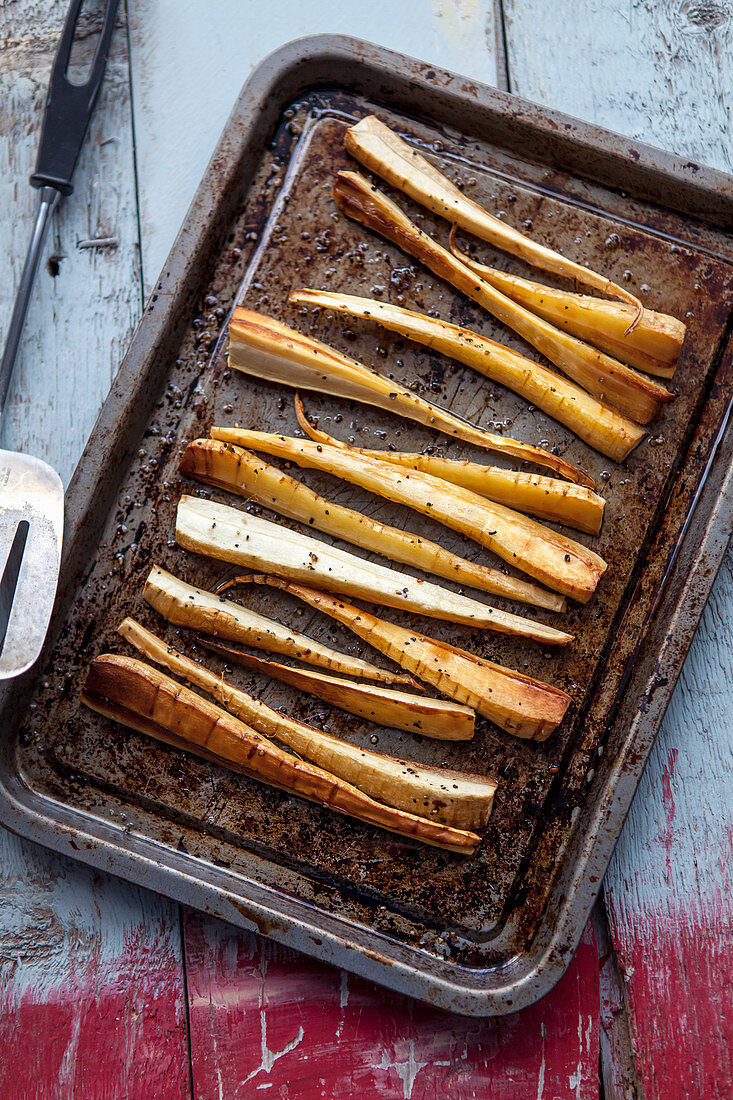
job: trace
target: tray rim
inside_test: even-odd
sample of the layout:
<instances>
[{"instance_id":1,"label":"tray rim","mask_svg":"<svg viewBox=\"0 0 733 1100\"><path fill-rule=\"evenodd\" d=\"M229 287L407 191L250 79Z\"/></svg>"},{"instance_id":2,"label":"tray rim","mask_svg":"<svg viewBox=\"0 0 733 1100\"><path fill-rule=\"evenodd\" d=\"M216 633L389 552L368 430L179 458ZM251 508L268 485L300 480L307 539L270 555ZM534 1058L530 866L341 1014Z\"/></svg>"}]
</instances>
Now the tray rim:
<instances>
[{"instance_id":1,"label":"tray rim","mask_svg":"<svg viewBox=\"0 0 733 1100\"><path fill-rule=\"evenodd\" d=\"M602 787L589 793L531 949L501 967L471 968L443 961L249 879L246 896L226 888L227 872L206 865L207 882L196 871L201 861L124 831L36 793L0 765L0 822L17 834L163 894L400 991L463 1015L492 1016L515 1012L545 995L564 973L576 949L641 775L622 769L623 755L632 750L645 764L686 654L671 642L681 621L690 642L726 549L733 511L733 461L724 466L721 452L703 496L707 519L656 665L656 675L668 675L668 688L661 693L649 685L649 705L639 708L628 729L622 750ZM173 310L184 301L196 259L226 187L247 144L254 145L279 115L284 103L314 84L312 69L348 64L367 77L406 81L450 114L468 98L490 118L498 116L567 143L572 149L630 163L632 172L649 174L662 195L666 183L682 188L710 225L724 229L733 224L733 176L707 168L382 47L341 35L317 35L290 42L265 58L247 80L237 100L97 420L68 489L61 589L68 596L79 585L91 547L85 535L85 517L94 511L109 486L99 469L115 467L125 427L131 423ZM3 716L19 705L33 680L32 672L1 694ZM607 821L613 812L617 828L592 833L593 823ZM583 834L587 837L575 862L567 856ZM565 897L549 918L552 898ZM63 619L60 605L55 617L57 631Z\"/></svg>"}]
</instances>

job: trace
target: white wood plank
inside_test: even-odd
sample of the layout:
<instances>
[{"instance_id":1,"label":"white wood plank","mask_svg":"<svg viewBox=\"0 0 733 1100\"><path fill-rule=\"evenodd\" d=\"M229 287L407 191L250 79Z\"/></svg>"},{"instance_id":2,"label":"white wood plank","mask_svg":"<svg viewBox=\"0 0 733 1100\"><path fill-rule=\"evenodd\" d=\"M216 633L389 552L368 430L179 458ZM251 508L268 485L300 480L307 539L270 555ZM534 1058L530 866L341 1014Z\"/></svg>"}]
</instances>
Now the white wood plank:
<instances>
[{"instance_id":1,"label":"white wood plank","mask_svg":"<svg viewBox=\"0 0 733 1100\"><path fill-rule=\"evenodd\" d=\"M702 163L730 171L733 166L733 132L730 123L733 76L733 10L725 0L710 0L706 3L680 3L675 0L555 0L550 4L537 0L504 0L505 21L510 85L514 93L671 151L685 153Z\"/></svg>"},{"instance_id":2,"label":"white wood plank","mask_svg":"<svg viewBox=\"0 0 733 1100\"><path fill-rule=\"evenodd\" d=\"M77 169L74 194L62 202L50 228L45 260L41 265L6 410L0 443L4 448L25 450L51 462L68 482L142 309L126 35L122 26L115 33L104 85ZM60 0L51 4L19 3L0 7L0 37L4 42L0 66L0 207L6 213L0 225L0 334L6 330L39 198L27 181L34 166L47 80L67 5ZM114 244L99 248L89 242L113 238ZM55 257L53 275L47 257Z\"/></svg>"},{"instance_id":3,"label":"white wood plank","mask_svg":"<svg viewBox=\"0 0 733 1100\"><path fill-rule=\"evenodd\" d=\"M490 83L497 80L493 0L370 0L305 0L274 3L243 3L239 0L219 0L215 6L200 0L129 0L135 125L146 294L153 287L241 86L257 63L282 44L312 33L339 33L360 37Z\"/></svg>"},{"instance_id":4,"label":"white wood plank","mask_svg":"<svg viewBox=\"0 0 733 1100\"><path fill-rule=\"evenodd\" d=\"M26 843L0 829L0 1096L79 1096L111 1098L144 1094L179 1100L189 1093L182 962L177 905ZM58 258L58 275L52 276L46 263L41 268L2 432L1 446L26 450L51 461L68 481L142 308L126 34L122 23L115 34L106 81L76 174L74 194L63 203L51 231L46 253ZM26 181L33 168L48 76L68 1L17 0L0 6L0 202L4 215L0 227L0 335L5 331L35 212L37 195ZM99 249L84 243L114 237L115 245Z\"/></svg>"},{"instance_id":5,"label":"white wood plank","mask_svg":"<svg viewBox=\"0 0 733 1100\"><path fill-rule=\"evenodd\" d=\"M732 989L730 958L731 883L730 879L733 791L733 558L729 550L604 884L613 941L623 969L639 1072L647 1098L718 1095L720 1081L730 1082L731 1029L724 1004ZM519 94L730 172L733 167L730 105L733 100L733 11L728 3L685 4L567 0L549 6L540 0L506 0L506 26L511 89Z\"/></svg>"}]
</instances>

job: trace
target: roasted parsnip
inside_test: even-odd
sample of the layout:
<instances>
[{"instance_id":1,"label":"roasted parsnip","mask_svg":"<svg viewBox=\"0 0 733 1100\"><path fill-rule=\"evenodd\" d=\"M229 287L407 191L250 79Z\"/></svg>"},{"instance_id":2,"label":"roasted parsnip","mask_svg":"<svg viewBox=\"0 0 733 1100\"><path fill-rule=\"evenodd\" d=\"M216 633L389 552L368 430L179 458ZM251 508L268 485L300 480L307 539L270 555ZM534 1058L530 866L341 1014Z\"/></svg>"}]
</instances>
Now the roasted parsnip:
<instances>
[{"instance_id":1,"label":"roasted parsnip","mask_svg":"<svg viewBox=\"0 0 733 1100\"><path fill-rule=\"evenodd\" d=\"M565 610L564 598L529 582L506 575L498 570L469 561L449 552L436 543L393 527L320 496L306 485L242 448L213 439L201 439L189 444L179 468L180 472L254 500L276 512L391 559L488 592L557 611ZM539 477L539 481L551 481L558 486L594 496L591 491L559 480Z\"/></svg>"},{"instance_id":2,"label":"roasted parsnip","mask_svg":"<svg viewBox=\"0 0 733 1100\"><path fill-rule=\"evenodd\" d=\"M411 222L400 208L357 173L339 172L332 196L347 215L391 241L425 264L429 269L475 301L515 331L582 387L629 418L641 424L648 423L673 396L664 387L548 322L498 291Z\"/></svg>"},{"instance_id":3,"label":"roasted parsnip","mask_svg":"<svg viewBox=\"0 0 733 1100\"><path fill-rule=\"evenodd\" d=\"M344 142L346 149L366 167L435 213L497 247L522 259L534 266L577 281L630 304L633 311L630 320L632 328L642 309L641 303L627 290L595 272L538 243L489 213L466 196L425 158L374 116L368 116L346 131Z\"/></svg>"},{"instance_id":4,"label":"roasted parsnip","mask_svg":"<svg viewBox=\"0 0 733 1100\"><path fill-rule=\"evenodd\" d=\"M495 780L396 758L351 744L272 709L172 647L131 619L125 619L118 629L120 634L146 658L213 696L226 710L264 736L278 740L289 749L342 779L352 783L367 794L398 809L462 828L483 828L487 823L496 786ZM436 703L470 718L473 732L473 711L455 704L405 695L416 703ZM340 681L350 688L360 686L348 681ZM302 670L288 669L295 674Z\"/></svg>"},{"instance_id":5,"label":"roasted parsnip","mask_svg":"<svg viewBox=\"0 0 733 1100\"><path fill-rule=\"evenodd\" d=\"M618 462L622 462L646 434L643 428L564 377L516 352L465 328L387 303L346 295L304 289L291 292L289 301L294 304L319 306L378 323L387 329L442 353L478 371L487 377L506 386L566 426L592 447Z\"/></svg>"},{"instance_id":6,"label":"roasted parsnip","mask_svg":"<svg viewBox=\"0 0 733 1100\"><path fill-rule=\"evenodd\" d=\"M105 654L95 659L90 667L80 700L91 709L142 733L179 748L184 749L273 786L368 823L432 845L467 855L474 852L479 842L478 835L399 810L376 801L354 786L278 747L238 719L152 667L137 659Z\"/></svg>"},{"instance_id":7,"label":"roasted parsnip","mask_svg":"<svg viewBox=\"0 0 733 1100\"><path fill-rule=\"evenodd\" d=\"M554 288L481 264L456 247L452 231L451 250L464 264L499 291L549 321L560 329L565 329L579 338L600 348L619 360L647 373L667 378L673 377L687 328L683 322L670 315L643 309L634 331L628 332L628 327L636 311L632 306Z\"/></svg>"},{"instance_id":8,"label":"roasted parsnip","mask_svg":"<svg viewBox=\"0 0 733 1100\"><path fill-rule=\"evenodd\" d=\"M450 459L437 455L357 448L346 444L314 426L307 418L300 398L296 396L296 411L300 425L315 442L344 449L373 458L383 459L395 465L424 472L455 484L508 507L596 535L600 532L605 504L604 499L590 489L545 476L512 471L463 460Z\"/></svg>"},{"instance_id":9,"label":"roasted parsnip","mask_svg":"<svg viewBox=\"0 0 733 1100\"><path fill-rule=\"evenodd\" d=\"M311 664L345 674L389 684L399 683L415 685L411 678L329 648L300 633L215 594L188 584L158 566L153 566L144 586L143 597L165 619L175 625L187 627L215 636L249 645L259 649L292 657Z\"/></svg>"},{"instance_id":10,"label":"roasted parsnip","mask_svg":"<svg viewBox=\"0 0 733 1100\"><path fill-rule=\"evenodd\" d=\"M592 481L573 465L543 449L486 431L431 403L413 392L314 339L303 335L272 318L240 307L235 309L229 328L229 366L246 374L285 385L334 395L386 410L480 447L549 468L572 481L593 486Z\"/></svg>"},{"instance_id":11,"label":"roasted parsnip","mask_svg":"<svg viewBox=\"0 0 733 1100\"><path fill-rule=\"evenodd\" d=\"M407 471L384 460L360 455L339 447L330 447L307 440L238 428L213 427L211 434L215 438L292 461L302 467L324 470L395 502L404 504L473 539L505 560L556 591L583 602L589 599L606 567L602 558L584 546L539 524L530 518L460 487L419 471Z\"/></svg>"},{"instance_id":12,"label":"roasted parsnip","mask_svg":"<svg viewBox=\"0 0 733 1100\"><path fill-rule=\"evenodd\" d=\"M259 658L234 647L201 639L200 646L227 662L271 677L334 705L343 710L382 725L440 740L462 741L471 739L474 733L475 717L472 709L444 700L430 698L371 684L357 683L312 670L289 666ZM258 729L256 722L252 718L252 724Z\"/></svg>"},{"instance_id":13,"label":"roasted parsnip","mask_svg":"<svg viewBox=\"0 0 733 1100\"><path fill-rule=\"evenodd\" d=\"M226 587L242 583L260 583L283 589L350 628L357 635L410 672L454 700L470 707L508 732L525 739L545 740L563 719L571 700L565 692L492 662L481 659L466 651L388 622L345 602L339 598L303 585L264 575L252 575L231 580Z\"/></svg>"},{"instance_id":14,"label":"roasted parsnip","mask_svg":"<svg viewBox=\"0 0 733 1100\"><path fill-rule=\"evenodd\" d=\"M414 612L422 615L531 639L550 645L565 645L572 641L572 635L519 616L493 608L434 584L377 564L241 510L197 497L183 495L179 501L176 520L176 540L184 549L238 565L257 572L268 570L279 576L365 600L375 604Z\"/></svg>"}]
</instances>

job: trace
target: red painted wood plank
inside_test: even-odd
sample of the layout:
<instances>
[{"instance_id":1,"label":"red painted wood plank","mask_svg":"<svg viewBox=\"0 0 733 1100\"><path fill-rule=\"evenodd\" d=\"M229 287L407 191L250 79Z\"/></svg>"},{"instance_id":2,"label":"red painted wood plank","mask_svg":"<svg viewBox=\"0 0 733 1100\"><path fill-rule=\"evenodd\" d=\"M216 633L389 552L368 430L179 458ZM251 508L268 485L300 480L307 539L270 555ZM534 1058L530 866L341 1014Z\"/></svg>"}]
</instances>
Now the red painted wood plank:
<instances>
[{"instance_id":1,"label":"red painted wood plank","mask_svg":"<svg viewBox=\"0 0 733 1100\"><path fill-rule=\"evenodd\" d=\"M718 898L703 915L686 912L649 913L634 922L633 929L625 928L611 909L617 931L616 948L620 965L627 980L630 1023L638 1076L643 1084L645 1100L694 1100L733 1095L733 911Z\"/></svg>"},{"instance_id":2,"label":"red painted wood plank","mask_svg":"<svg viewBox=\"0 0 733 1100\"><path fill-rule=\"evenodd\" d=\"M733 671L733 557L729 551L711 595L605 881L605 890L611 935L624 982L632 1046L645 1100L683 1100L733 1095L733 727L730 720Z\"/></svg>"},{"instance_id":3,"label":"red painted wood plank","mask_svg":"<svg viewBox=\"0 0 733 1100\"><path fill-rule=\"evenodd\" d=\"M188 986L193 1080L196 1100L245 1098L272 1095L281 1100L348 1100L353 1097L465 1100L595 1100L598 1095L599 988L597 951L590 926L567 974L547 998L518 1014L501 1020L464 1019L426 1006L192 911L184 911L184 933Z\"/></svg>"},{"instance_id":4,"label":"red painted wood plank","mask_svg":"<svg viewBox=\"0 0 733 1100\"><path fill-rule=\"evenodd\" d=\"M0 1097L4 1100L181 1100L190 1099L184 987L177 906L161 898L84 867L0 831Z\"/></svg>"}]
</instances>

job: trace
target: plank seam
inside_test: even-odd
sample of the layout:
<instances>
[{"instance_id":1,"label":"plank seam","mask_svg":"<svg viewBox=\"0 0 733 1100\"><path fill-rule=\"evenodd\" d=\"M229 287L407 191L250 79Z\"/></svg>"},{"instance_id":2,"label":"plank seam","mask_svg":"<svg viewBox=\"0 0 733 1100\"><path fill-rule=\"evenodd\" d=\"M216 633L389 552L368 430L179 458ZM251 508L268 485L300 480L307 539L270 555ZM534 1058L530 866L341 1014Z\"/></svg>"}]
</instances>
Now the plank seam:
<instances>
[{"instance_id":1,"label":"plank seam","mask_svg":"<svg viewBox=\"0 0 733 1100\"><path fill-rule=\"evenodd\" d=\"M125 18L125 31L127 46L127 60L130 103L130 116L135 204L135 210L137 233L140 276L140 297L141 313L145 307L145 264L143 251L139 172L135 116L135 103L134 86L132 70L132 49L130 33L130 24L128 0L124 1Z\"/></svg>"},{"instance_id":2,"label":"plank seam","mask_svg":"<svg viewBox=\"0 0 733 1100\"><path fill-rule=\"evenodd\" d=\"M182 980L185 1018L188 1076L189 1074L189 1092L191 1100L195 1100L195 1095L190 1008L187 956L186 935L183 916L183 905L177 904L178 913L179 933L181 948Z\"/></svg>"},{"instance_id":3,"label":"plank seam","mask_svg":"<svg viewBox=\"0 0 733 1100\"><path fill-rule=\"evenodd\" d=\"M602 888L592 912L592 922L598 950L601 996L599 1057L599 1100L644 1100L644 1092L638 1070L631 1029L631 1018L627 984L624 979L612 937L606 907L605 892Z\"/></svg>"},{"instance_id":4,"label":"plank seam","mask_svg":"<svg viewBox=\"0 0 733 1100\"><path fill-rule=\"evenodd\" d=\"M495 9L497 64L497 87L506 92L512 92L509 61L508 45L504 4L504 0L495 0Z\"/></svg>"}]
</instances>

